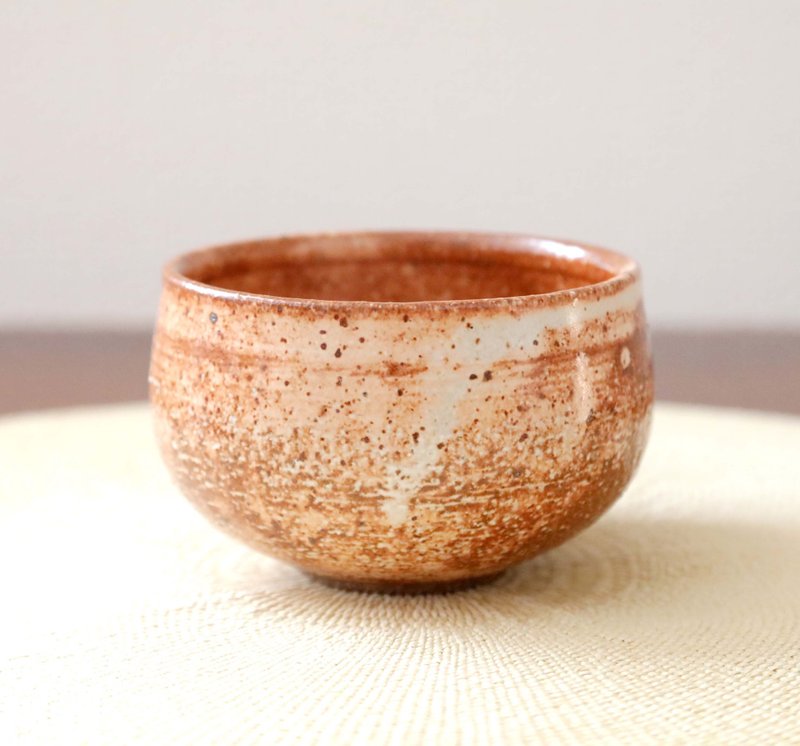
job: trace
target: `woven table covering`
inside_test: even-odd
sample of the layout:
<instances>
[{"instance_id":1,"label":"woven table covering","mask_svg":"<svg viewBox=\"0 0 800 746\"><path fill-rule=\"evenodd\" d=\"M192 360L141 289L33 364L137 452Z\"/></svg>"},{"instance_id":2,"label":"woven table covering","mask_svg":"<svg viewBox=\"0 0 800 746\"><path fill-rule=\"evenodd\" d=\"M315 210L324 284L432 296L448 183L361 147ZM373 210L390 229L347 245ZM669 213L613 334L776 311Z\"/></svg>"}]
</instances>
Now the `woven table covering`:
<instances>
[{"instance_id":1,"label":"woven table covering","mask_svg":"<svg viewBox=\"0 0 800 746\"><path fill-rule=\"evenodd\" d=\"M440 744L566 743L800 743L800 418L658 404L650 444L639 473L619 502L598 523L561 547L514 569L492 585L444 596L396 597L340 591L319 585L296 570L241 546L206 524L171 484L155 447L148 408L141 404L8 417L0 421L0 545L3 597L0 637L0 743L218 744L231 743Z\"/></svg>"}]
</instances>

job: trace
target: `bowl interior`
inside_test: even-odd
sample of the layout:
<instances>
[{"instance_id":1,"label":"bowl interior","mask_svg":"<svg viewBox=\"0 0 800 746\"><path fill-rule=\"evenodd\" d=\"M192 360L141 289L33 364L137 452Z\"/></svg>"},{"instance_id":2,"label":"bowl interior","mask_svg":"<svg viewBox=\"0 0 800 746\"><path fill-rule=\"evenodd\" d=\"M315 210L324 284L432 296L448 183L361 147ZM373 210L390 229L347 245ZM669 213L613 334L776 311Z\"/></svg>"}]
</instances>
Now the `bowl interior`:
<instances>
[{"instance_id":1,"label":"bowl interior","mask_svg":"<svg viewBox=\"0 0 800 746\"><path fill-rule=\"evenodd\" d=\"M604 250L556 241L511 235L396 233L355 233L275 238L214 248L185 255L172 266L173 272L189 280L228 290L276 297L340 301L407 302L482 299L534 295L595 284L611 278L629 268L630 262L622 256Z\"/></svg>"}]
</instances>

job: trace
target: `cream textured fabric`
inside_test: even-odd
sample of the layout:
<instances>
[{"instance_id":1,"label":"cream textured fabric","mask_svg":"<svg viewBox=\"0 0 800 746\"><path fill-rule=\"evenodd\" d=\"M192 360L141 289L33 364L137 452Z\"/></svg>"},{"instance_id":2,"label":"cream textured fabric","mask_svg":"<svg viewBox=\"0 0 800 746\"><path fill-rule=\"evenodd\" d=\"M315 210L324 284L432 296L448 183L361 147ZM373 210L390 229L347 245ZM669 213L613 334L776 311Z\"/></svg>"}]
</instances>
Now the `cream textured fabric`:
<instances>
[{"instance_id":1,"label":"cream textured fabric","mask_svg":"<svg viewBox=\"0 0 800 746\"><path fill-rule=\"evenodd\" d=\"M800 420L777 416L660 405L651 441L641 472L625 496L597 525L558 549L513 571L492 586L448 596L384 597L333 590L313 583L295 570L241 547L206 525L170 484L154 447L147 408L140 405L6 418L0 425L0 552L3 570L2 659L0 675L0 743L208 743L477 744L532 743L800 743Z\"/></svg>"}]
</instances>

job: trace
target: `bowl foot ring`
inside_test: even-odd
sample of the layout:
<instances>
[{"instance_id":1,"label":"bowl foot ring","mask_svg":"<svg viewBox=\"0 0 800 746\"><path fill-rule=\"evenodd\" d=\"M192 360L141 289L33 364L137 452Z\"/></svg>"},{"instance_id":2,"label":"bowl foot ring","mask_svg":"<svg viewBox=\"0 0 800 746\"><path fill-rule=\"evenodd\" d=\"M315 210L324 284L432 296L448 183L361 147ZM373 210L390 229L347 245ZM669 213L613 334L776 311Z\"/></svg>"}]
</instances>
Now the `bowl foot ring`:
<instances>
[{"instance_id":1,"label":"bowl foot ring","mask_svg":"<svg viewBox=\"0 0 800 746\"><path fill-rule=\"evenodd\" d=\"M402 582L387 580L357 580L341 579L307 572L306 575L323 584L341 590L399 595L446 594L466 590L492 582L501 576L505 571L501 571L487 575L453 580L414 582Z\"/></svg>"}]
</instances>

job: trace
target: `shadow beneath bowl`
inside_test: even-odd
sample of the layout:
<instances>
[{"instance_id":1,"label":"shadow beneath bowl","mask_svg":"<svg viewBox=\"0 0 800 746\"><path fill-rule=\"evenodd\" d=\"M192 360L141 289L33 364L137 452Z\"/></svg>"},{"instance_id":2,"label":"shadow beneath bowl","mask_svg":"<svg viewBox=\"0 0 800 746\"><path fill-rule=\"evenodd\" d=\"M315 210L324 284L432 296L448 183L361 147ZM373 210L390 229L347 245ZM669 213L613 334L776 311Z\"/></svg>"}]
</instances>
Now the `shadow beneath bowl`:
<instances>
[{"instance_id":1,"label":"shadow beneath bowl","mask_svg":"<svg viewBox=\"0 0 800 746\"><path fill-rule=\"evenodd\" d=\"M603 619L617 624L628 617L638 623L658 623L667 615L681 613L688 622L693 615L713 619L714 612L751 615L761 599L774 600L774 593L786 593L788 573L800 578L800 536L772 525L631 518L608 518L555 550L513 568L492 584L446 595L392 596L332 589L305 578L298 572L295 584L272 592L255 593L250 599L257 614L302 617L305 623L356 629L365 623L396 627L423 622L427 627L465 625L474 630L486 624L495 627L501 618L531 623L549 618L584 615L596 621Z\"/></svg>"}]
</instances>

